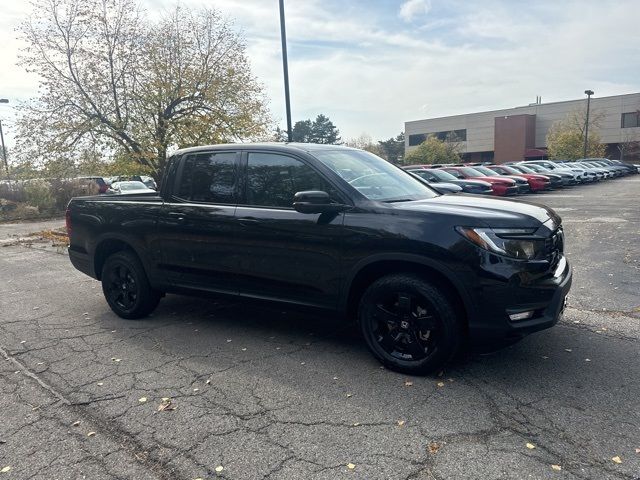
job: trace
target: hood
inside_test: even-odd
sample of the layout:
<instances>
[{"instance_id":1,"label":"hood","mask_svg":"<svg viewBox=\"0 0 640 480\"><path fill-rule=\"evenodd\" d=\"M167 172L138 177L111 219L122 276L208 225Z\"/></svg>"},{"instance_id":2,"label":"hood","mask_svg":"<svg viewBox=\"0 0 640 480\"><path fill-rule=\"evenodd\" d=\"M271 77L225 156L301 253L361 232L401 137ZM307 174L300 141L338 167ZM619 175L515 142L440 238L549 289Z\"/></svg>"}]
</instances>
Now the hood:
<instances>
[{"instance_id":1,"label":"hood","mask_svg":"<svg viewBox=\"0 0 640 480\"><path fill-rule=\"evenodd\" d=\"M456 179L455 182L456 185L479 186L477 187L491 187L491 183L480 180L462 179ZM451 180L448 182L455 183L453 182L455 181Z\"/></svg>"},{"instance_id":2,"label":"hood","mask_svg":"<svg viewBox=\"0 0 640 480\"><path fill-rule=\"evenodd\" d=\"M450 195L415 201L391 204L395 208L410 211L445 214L460 217L456 220L460 225L469 226L483 226L497 228L536 228L545 223L550 230L554 230L561 223L561 219L552 209L517 200L501 199L476 195L460 194L455 196Z\"/></svg>"}]
</instances>

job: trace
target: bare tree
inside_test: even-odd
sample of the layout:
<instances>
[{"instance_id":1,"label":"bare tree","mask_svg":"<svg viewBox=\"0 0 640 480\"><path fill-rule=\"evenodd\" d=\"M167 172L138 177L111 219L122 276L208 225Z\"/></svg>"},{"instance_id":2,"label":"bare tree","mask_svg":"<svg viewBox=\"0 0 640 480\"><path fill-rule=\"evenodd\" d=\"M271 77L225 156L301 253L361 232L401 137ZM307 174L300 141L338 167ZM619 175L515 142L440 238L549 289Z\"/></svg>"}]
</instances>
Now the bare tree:
<instances>
[{"instance_id":1,"label":"bare tree","mask_svg":"<svg viewBox=\"0 0 640 480\"><path fill-rule=\"evenodd\" d=\"M22 107L19 122L18 148L30 155L38 151L45 163L51 154L74 161L80 151L99 148L106 155L123 155L158 175L163 172L169 148L205 143L214 143L263 135L270 122L262 87L252 75L242 40L216 10L208 9L192 12L179 7L152 24L134 0L35 0L33 15L20 26L21 35L30 46L22 51L20 62L25 68L38 74L41 79L40 96Z\"/></svg>"}]
</instances>

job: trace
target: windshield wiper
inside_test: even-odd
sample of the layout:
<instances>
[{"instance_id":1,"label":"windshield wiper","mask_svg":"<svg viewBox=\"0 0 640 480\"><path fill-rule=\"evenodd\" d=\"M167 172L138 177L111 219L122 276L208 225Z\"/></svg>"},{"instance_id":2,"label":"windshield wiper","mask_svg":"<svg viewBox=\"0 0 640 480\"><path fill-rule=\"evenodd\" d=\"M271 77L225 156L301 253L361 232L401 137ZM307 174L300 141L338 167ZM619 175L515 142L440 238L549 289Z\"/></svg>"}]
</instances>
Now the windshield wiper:
<instances>
[{"instance_id":1,"label":"windshield wiper","mask_svg":"<svg viewBox=\"0 0 640 480\"><path fill-rule=\"evenodd\" d=\"M392 203L405 202L414 201L414 199L393 199L384 201L386 203Z\"/></svg>"}]
</instances>

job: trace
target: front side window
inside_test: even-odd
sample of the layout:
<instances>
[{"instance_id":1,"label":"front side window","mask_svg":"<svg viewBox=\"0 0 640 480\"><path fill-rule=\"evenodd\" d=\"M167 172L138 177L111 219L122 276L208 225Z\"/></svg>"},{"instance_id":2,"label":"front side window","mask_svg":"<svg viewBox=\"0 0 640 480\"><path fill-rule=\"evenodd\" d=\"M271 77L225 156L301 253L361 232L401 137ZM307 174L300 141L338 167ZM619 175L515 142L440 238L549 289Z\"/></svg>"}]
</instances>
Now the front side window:
<instances>
[{"instance_id":1,"label":"front side window","mask_svg":"<svg viewBox=\"0 0 640 480\"><path fill-rule=\"evenodd\" d=\"M279 207L292 208L294 196L297 192L313 190L327 192L332 199L336 198L335 191L325 179L311 167L301 161L285 155L266 153L249 153L247 164L246 204L258 206Z\"/></svg>"},{"instance_id":2,"label":"front side window","mask_svg":"<svg viewBox=\"0 0 640 480\"><path fill-rule=\"evenodd\" d=\"M236 203L235 187L237 178L236 152L209 152L188 155L185 159L177 196L181 199L196 202L231 204Z\"/></svg>"}]
</instances>

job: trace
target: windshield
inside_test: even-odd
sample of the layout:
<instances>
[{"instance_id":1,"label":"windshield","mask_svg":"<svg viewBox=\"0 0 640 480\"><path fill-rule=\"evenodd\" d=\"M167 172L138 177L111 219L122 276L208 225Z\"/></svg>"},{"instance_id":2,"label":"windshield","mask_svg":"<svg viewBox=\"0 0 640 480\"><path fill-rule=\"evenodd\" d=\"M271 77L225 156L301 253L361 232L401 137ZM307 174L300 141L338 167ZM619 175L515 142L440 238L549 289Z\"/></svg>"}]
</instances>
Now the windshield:
<instances>
[{"instance_id":1,"label":"windshield","mask_svg":"<svg viewBox=\"0 0 640 480\"><path fill-rule=\"evenodd\" d=\"M135 190L144 189L148 188L141 182L133 181L129 182L123 182L119 183L119 186L120 190Z\"/></svg>"},{"instance_id":2,"label":"windshield","mask_svg":"<svg viewBox=\"0 0 640 480\"><path fill-rule=\"evenodd\" d=\"M440 180L444 181L448 181L457 180L456 177L447 172L440 170L434 169L430 169L429 171L432 175Z\"/></svg>"},{"instance_id":3,"label":"windshield","mask_svg":"<svg viewBox=\"0 0 640 480\"><path fill-rule=\"evenodd\" d=\"M382 159L368 152L359 150L326 150L313 152L314 156L367 198L371 200L389 202L414 200L435 197L439 195L413 176Z\"/></svg>"},{"instance_id":4,"label":"windshield","mask_svg":"<svg viewBox=\"0 0 640 480\"><path fill-rule=\"evenodd\" d=\"M476 170L488 176L495 176L496 174L496 172L486 167L482 166L476 166L472 169L475 170Z\"/></svg>"},{"instance_id":5,"label":"windshield","mask_svg":"<svg viewBox=\"0 0 640 480\"><path fill-rule=\"evenodd\" d=\"M487 176L474 168L466 167L459 169L467 176L476 177L478 177ZM492 175L495 175L495 172L492 172Z\"/></svg>"},{"instance_id":6,"label":"windshield","mask_svg":"<svg viewBox=\"0 0 640 480\"><path fill-rule=\"evenodd\" d=\"M544 172L548 170L544 168L535 164L529 164L525 166L535 172Z\"/></svg>"},{"instance_id":7,"label":"windshield","mask_svg":"<svg viewBox=\"0 0 640 480\"><path fill-rule=\"evenodd\" d=\"M525 173L536 173L535 170L534 170L528 166L520 165L516 165L518 166L512 166L512 168L522 172Z\"/></svg>"}]
</instances>

